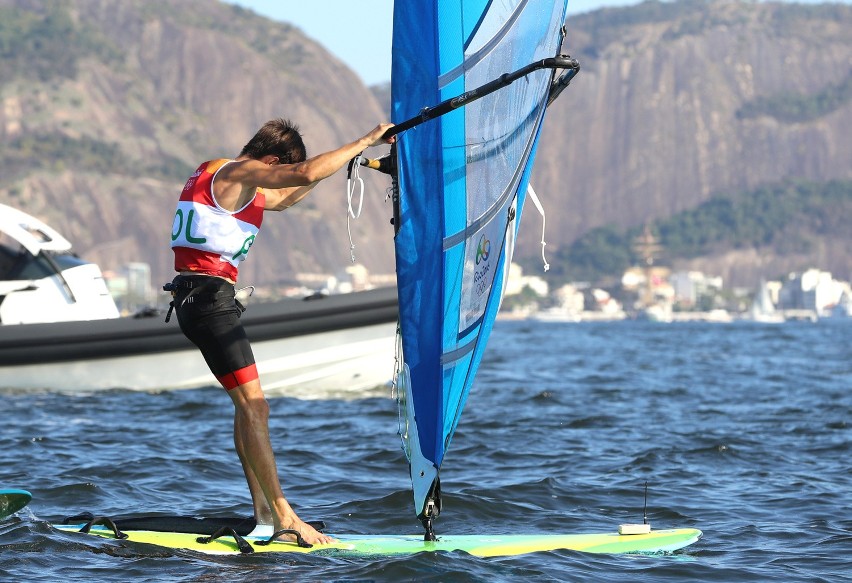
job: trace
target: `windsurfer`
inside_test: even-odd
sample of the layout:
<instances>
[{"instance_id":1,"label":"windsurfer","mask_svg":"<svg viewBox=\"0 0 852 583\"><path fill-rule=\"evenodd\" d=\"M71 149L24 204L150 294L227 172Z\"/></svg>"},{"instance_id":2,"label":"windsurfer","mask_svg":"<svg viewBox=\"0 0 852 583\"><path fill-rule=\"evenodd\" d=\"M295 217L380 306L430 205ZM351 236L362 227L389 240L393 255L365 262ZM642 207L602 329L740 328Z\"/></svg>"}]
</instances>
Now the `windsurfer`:
<instances>
[{"instance_id":1,"label":"windsurfer","mask_svg":"<svg viewBox=\"0 0 852 583\"><path fill-rule=\"evenodd\" d=\"M299 202L322 180L334 174L365 148L394 141L381 137L392 125L384 122L356 141L308 159L298 128L287 120L275 119L266 123L246 145L235 160L223 159L204 162L189 179L180 196L172 230L172 244L178 276L163 288L174 294L173 305L182 331L201 351L209 367L232 399L235 408L234 440L253 501L255 518L259 524L272 524L276 530L289 529L298 531L307 543L327 543L333 540L302 521L289 504L282 491L269 435L269 406L263 394L250 344L239 319L243 309L234 298L239 263L244 260L260 228L264 211L282 211Z\"/></svg>"}]
</instances>

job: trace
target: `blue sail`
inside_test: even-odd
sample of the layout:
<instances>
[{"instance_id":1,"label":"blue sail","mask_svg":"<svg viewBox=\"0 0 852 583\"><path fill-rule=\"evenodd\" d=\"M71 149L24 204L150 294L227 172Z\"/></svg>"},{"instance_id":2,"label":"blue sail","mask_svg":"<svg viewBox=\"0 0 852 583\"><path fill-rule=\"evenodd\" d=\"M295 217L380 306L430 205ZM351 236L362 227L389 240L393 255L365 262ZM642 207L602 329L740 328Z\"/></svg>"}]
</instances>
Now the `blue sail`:
<instances>
[{"instance_id":1,"label":"blue sail","mask_svg":"<svg viewBox=\"0 0 852 583\"><path fill-rule=\"evenodd\" d=\"M396 257L403 364L398 378L401 404L401 436L409 459L417 514L423 520L440 512L439 471L467 398L499 308L554 72L545 68L531 72L511 84L399 134L396 146ZM392 82L392 120L397 123L418 116L424 107L444 102L539 60L557 56L561 47L567 0L419 0L415 2L395 1L394 14Z\"/></svg>"}]
</instances>

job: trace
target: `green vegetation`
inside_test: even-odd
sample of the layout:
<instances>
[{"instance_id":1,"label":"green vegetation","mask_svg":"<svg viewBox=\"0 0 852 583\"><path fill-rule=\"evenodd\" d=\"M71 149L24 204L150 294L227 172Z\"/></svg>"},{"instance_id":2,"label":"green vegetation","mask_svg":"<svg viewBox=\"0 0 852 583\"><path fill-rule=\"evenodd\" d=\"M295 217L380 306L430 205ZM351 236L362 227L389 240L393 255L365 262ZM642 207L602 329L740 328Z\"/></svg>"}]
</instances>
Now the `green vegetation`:
<instances>
[{"instance_id":1,"label":"green vegetation","mask_svg":"<svg viewBox=\"0 0 852 583\"><path fill-rule=\"evenodd\" d=\"M102 60L120 58L120 50L108 43L96 30L74 23L66 6L62 3L46 2L42 12L28 11L4 6L0 7L0 79L22 78L44 82L56 78L76 78L79 59L94 55Z\"/></svg>"},{"instance_id":2,"label":"green vegetation","mask_svg":"<svg viewBox=\"0 0 852 583\"><path fill-rule=\"evenodd\" d=\"M805 251L813 236L834 235L845 238L852 220L852 181L832 181L824 183L804 182L785 182L730 196L717 196L693 209L651 224L651 230L664 250L664 264L676 258L691 258L732 249L757 248L771 245L779 254ZM641 262L633 243L645 227L640 227L624 230L608 227L594 228L558 254L552 261L552 277L561 281L580 280L599 281L620 277L624 270Z\"/></svg>"},{"instance_id":3,"label":"green vegetation","mask_svg":"<svg viewBox=\"0 0 852 583\"><path fill-rule=\"evenodd\" d=\"M121 151L116 145L86 137L75 139L59 133L55 134L33 134L20 137L0 146L0 162L4 174L35 168L60 170L73 167L99 172L107 172L122 161Z\"/></svg>"},{"instance_id":4,"label":"green vegetation","mask_svg":"<svg viewBox=\"0 0 852 583\"><path fill-rule=\"evenodd\" d=\"M783 122L790 122L794 123L812 121L835 111L852 101L852 73L844 81L827 87L814 95L791 93L784 92L780 94L758 98L744 104L737 113L738 118L745 119L768 116Z\"/></svg>"},{"instance_id":5,"label":"green vegetation","mask_svg":"<svg viewBox=\"0 0 852 583\"><path fill-rule=\"evenodd\" d=\"M0 6L0 78L6 82L16 78L44 82L56 79L74 79L78 74L80 63L84 58L95 58L106 63L123 63L125 56L124 51L93 26L72 15L73 3L59 0L25 3L21 6ZM221 32L240 39L257 52L269 55L275 62L292 64L304 61L305 55L292 26L269 20L241 7L227 4L211 9L199 9L200 4L196 2L174 2L164 3L144 0L135 3L134 9L144 18L183 23L182 25Z\"/></svg>"},{"instance_id":6,"label":"green vegetation","mask_svg":"<svg viewBox=\"0 0 852 583\"><path fill-rule=\"evenodd\" d=\"M183 181L192 173L193 168L178 159L166 156L140 163L130 160L122 151L118 144L105 142L86 136L74 138L61 134L34 134L15 139L6 144L0 144L0 172L6 181L10 178L17 178L34 169L59 171L70 169L107 174L115 173L136 176L146 176Z\"/></svg>"},{"instance_id":7,"label":"green vegetation","mask_svg":"<svg viewBox=\"0 0 852 583\"><path fill-rule=\"evenodd\" d=\"M558 258L552 263L567 267L568 271L565 275L570 275L572 280L597 280L608 274L621 274L630 264L633 258L629 239L625 239L626 235L613 227L606 226L592 230L572 244L563 258ZM559 273L555 270L554 275Z\"/></svg>"}]
</instances>

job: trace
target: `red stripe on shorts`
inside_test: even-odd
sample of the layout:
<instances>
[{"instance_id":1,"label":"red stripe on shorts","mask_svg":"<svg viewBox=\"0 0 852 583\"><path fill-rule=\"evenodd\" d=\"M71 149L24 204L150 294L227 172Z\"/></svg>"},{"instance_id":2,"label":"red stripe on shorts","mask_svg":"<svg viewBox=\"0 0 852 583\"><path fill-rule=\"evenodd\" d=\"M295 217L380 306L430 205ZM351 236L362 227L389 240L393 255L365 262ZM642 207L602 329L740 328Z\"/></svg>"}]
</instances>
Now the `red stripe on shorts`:
<instances>
[{"instance_id":1,"label":"red stripe on shorts","mask_svg":"<svg viewBox=\"0 0 852 583\"><path fill-rule=\"evenodd\" d=\"M256 364L252 364L222 376L217 377L218 380L227 391L235 388L238 386L257 379L259 378L256 366Z\"/></svg>"}]
</instances>

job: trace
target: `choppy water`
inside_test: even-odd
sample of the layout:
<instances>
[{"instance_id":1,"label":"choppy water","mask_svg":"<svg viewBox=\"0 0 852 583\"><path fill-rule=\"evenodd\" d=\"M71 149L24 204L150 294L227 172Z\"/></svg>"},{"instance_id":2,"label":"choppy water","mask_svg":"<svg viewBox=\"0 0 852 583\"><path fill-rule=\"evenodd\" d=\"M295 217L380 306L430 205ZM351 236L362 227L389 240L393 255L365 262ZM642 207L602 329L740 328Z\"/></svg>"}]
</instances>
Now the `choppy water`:
<instances>
[{"instance_id":1,"label":"choppy water","mask_svg":"<svg viewBox=\"0 0 852 583\"><path fill-rule=\"evenodd\" d=\"M52 531L46 522L84 510L105 514L160 512L203 515L250 514L249 498L231 442L231 404L219 389L154 394L113 391L92 396L0 394L4 425L0 438L0 487L28 488L35 496L28 509L0 523L0 580L247 581L607 581L852 581L852 322L770 325L614 323L558 324L500 322L443 469L444 512L435 525L438 533L612 531L622 522L641 520L643 483L649 481L649 519L655 527L698 527L706 534L699 543L675 555L647 557L592 555L565 551L487 560L456 553L376 559L305 556L208 557L186 552L163 551ZM403 533L421 531L413 515L405 461L398 443L396 402L376 394L356 401L273 399L272 435L287 495L305 519L325 519L332 532Z\"/></svg>"}]
</instances>

